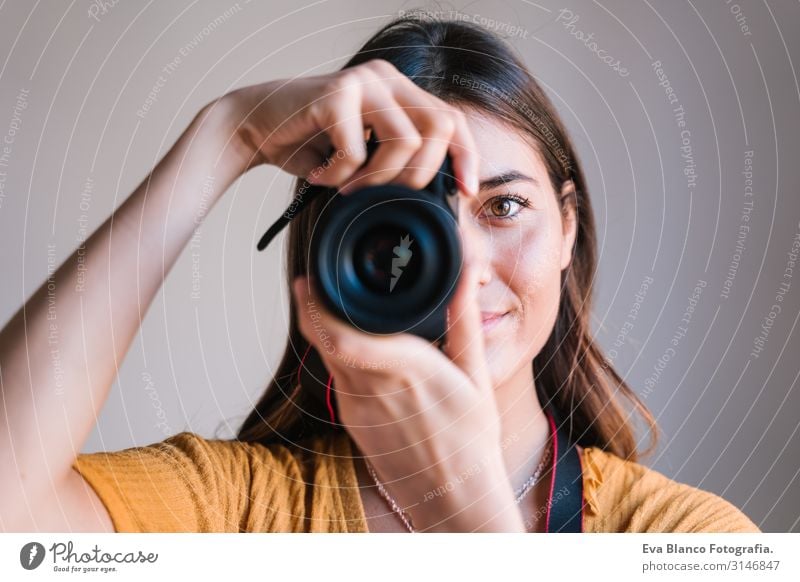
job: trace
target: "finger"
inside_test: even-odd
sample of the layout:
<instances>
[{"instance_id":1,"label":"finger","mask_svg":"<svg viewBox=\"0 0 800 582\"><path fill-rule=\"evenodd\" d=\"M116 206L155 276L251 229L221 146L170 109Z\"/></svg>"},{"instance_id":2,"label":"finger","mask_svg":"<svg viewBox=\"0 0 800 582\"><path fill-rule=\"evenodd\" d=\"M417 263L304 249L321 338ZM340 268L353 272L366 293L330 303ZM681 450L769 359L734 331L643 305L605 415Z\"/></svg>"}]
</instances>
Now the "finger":
<instances>
[{"instance_id":1,"label":"finger","mask_svg":"<svg viewBox=\"0 0 800 582\"><path fill-rule=\"evenodd\" d=\"M285 171L289 172L296 176L307 178L324 160L323 154L311 147L304 145L293 151L289 152L284 156L276 156L274 165Z\"/></svg>"},{"instance_id":2,"label":"finger","mask_svg":"<svg viewBox=\"0 0 800 582\"><path fill-rule=\"evenodd\" d=\"M336 349L340 332L338 322L331 318L324 306L316 300L311 287L309 278L305 276L299 276L292 281L292 290L297 308L298 326L301 333L305 338L318 352L322 356L334 354Z\"/></svg>"},{"instance_id":3,"label":"finger","mask_svg":"<svg viewBox=\"0 0 800 582\"><path fill-rule=\"evenodd\" d=\"M443 351L473 382L478 387L485 390L489 385L489 375L486 360L481 317L477 297L478 275L474 254L467 237L461 236L464 252L463 267L454 296L447 308L448 328Z\"/></svg>"},{"instance_id":4,"label":"finger","mask_svg":"<svg viewBox=\"0 0 800 582\"><path fill-rule=\"evenodd\" d=\"M461 190L470 196L477 197L479 188L479 154L475 140L468 125L466 115L457 109L455 115L455 127L450 141L449 150L452 161L455 178Z\"/></svg>"},{"instance_id":5,"label":"finger","mask_svg":"<svg viewBox=\"0 0 800 582\"><path fill-rule=\"evenodd\" d=\"M447 149L453 162L454 176L460 190L468 195L477 196L479 187L479 155L475 140L468 125L466 115L463 110L450 105L441 99L432 95L417 85L408 77L400 73L390 64L376 60L372 66L391 87L396 100L405 107L409 107L409 115L417 122L413 111L437 111L437 119L440 123L435 126L450 142ZM430 157L423 160L413 160L413 165L426 169L422 170L423 178L418 178L425 183L420 187L427 185L440 167L441 163L430 162ZM434 170L428 175L425 164L431 164ZM426 124L424 119L417 124L423 128L423 137ZM443 160L444 154L439 158L437 151L435 157ZM399 181L406 176L398 176ZM453 127L448 127L452 121Z\"/></svg>"},{"instance_id":6,"label":"finger","mask_svg":"<svg viewBox=\"0 0 800 582\"><path fill-rule=\"evenodd\" d=\"M391 96L387 90L374 85L365 95L362 114L365 124L371 126L376 135L379 144L365 166L352 175L340 192L345 193L372 185L390 182L406 167L410 159L422 146L422 137L406 112Z\"/></svg>"},{"instance_id":7,"label":"finger","mask_svg":"<svg viewBox=\"0 0 800 582\"><path fill-rule=\"evenodd\" d=\"M423 145L412 157L405 168L396 176L395 181L406 185L410 188L417 190L424 188L429 184L441 167L449 146L455 123L449 114L448 110L437 109L435 104L430 104L411 107L406 106L406 110L418 129L423 139Z\"/></svg>"},{"instance_id":8,"label":"finger","mask_svg":"<svg viewBox=\"0 0 800 582\"><path fill-rule=\"evenodd\" d=\"M320 166L314 169L309 176L309 183L334 187L344 183L363 165L367 158L364 136L364 129L360 106L361 90L353 84L325 98L318 107L317 122L324 132L329 136L333 151L329 158Z\"/></svg>"},{"instance_id":9,"label":"finger","mask_svg":"<svg viewBox=\"0 0 800 582\"><path fill-rule=\"evenodd\" d=\"M320 354L336 360L339 365L354 366L389 373L389 368L383 364L413 357L415 353L429 344L421 338L407 334L380 335L370 334L362 331L332 314L317 297L314 285L309 283L308 277L298 277L293 282L293 291L298 311L298 325L302 334L317 350Z\"/></svg>"},{"instance_id":10,"label":"finger","mask_svg":"<svg viewBox=\"0 0 800 582\"><path fill-rule=\"evenodd\" d=\"M346 382L346 373L340 368L341 358L337 362L336 338L331 330L331 326L325 322L317 301L311 294L308 277L296 277L292 284L292 293L295 299L297 307L298 325L300 332L316 351L328 373L333 376L333 380L336 384L337 393L341 391L343 378Z\"/></svg>"}]
</instances>

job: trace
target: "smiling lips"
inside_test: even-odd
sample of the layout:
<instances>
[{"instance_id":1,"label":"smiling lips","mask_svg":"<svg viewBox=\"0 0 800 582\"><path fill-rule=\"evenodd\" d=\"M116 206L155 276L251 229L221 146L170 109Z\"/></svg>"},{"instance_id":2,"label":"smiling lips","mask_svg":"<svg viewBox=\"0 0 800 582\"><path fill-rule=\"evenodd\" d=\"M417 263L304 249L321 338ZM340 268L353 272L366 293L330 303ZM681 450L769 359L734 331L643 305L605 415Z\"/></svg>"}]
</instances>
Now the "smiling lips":
<instances>
[{"instance_id":1,"label":"smiling lips","mask_svg":"<svg viewBox=\"0 0 800 582\"><path fill-rule=\"evenodd\" d=\"M487 331L495 327L503 318L508 312L487 312L481 311L482 326L484 331Z\"/></svg>"}]
</instances>

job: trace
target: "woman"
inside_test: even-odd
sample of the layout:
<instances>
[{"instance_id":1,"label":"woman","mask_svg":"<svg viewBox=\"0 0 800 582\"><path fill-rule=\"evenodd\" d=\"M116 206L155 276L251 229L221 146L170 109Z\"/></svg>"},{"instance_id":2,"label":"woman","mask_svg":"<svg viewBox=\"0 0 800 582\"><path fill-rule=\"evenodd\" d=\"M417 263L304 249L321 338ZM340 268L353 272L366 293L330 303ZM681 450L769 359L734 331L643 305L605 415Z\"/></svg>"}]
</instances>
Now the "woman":
<instances>
[{"instance_id":1,"label":"woman","mask_svg":"<svg viewBox=\"0 0 800 582\"><path fill-rule=\"evenodd\" d=\"M84 257L88 298L74 292L78 258L74 254L55 274L60 335L74 340L63 362L66 398L54 396L47 358L47 298L44 284L24 308L4 329L0 341L4 399L2 523L11 530L194 531L558 531L554 516L577 500L580 531L760 531L744 514L719 496L674 481L638 463L632 421L617 397L627 399L652 429L651 451L657 439L655 420L603 356L590 335L591 288L596 262L595 231L587 188L576 154L554 109L521 60L494 34L463 21L448 22L414 16L394 20L374 35L340 72L289 81L275 81L234 91L206 106L152 173L88 242ZM376 337L349 326L326 312L305 276L311 237L324 200L316 199L289 225L288 262L292 294L290 335L281 363L265 393L234 441L208 440L187 431L151 445L116 452L75 455L89 433L141 317L195 227L201 204L212 206L232 182L254 165L268 163L349 196L360 187L394 181L417 189L429 184L447 152L452 158L460 199L458 226L464 253L463 271L448 311L447 342L440 349L412 334ZM326 407L298 383L302 360L311 353L321 358L332 379L341 425L338 431ZM579 461L577 479L555 490L563 459ZM363 145L371 128L381 144L368 160ZM196 195L205 184L212 204ZM137 259L162 256L165 263ZM331 147L342 154L324 159Z\"/></svg>"}]
</instances>

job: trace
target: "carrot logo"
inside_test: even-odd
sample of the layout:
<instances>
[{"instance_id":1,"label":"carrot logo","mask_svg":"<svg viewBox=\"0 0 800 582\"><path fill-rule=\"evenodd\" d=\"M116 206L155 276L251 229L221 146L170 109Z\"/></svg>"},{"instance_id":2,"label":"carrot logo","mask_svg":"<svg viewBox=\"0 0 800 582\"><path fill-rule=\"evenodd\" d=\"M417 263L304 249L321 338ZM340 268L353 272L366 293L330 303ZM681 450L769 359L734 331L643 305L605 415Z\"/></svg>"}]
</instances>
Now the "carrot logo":
<instances>
[{"instance_id":1,"label":"carrot logo","mask_svg":"<svg viewBox=\"0 0 800 582\"><path fill-rule=\"evenodd\" d=\"M20 562L23 568L27 570L32 570L38 567L44 559L45 555L45 549L43 545L37 542L30 542L23 546L20 552Z\"/></svg>"},{"instance_id":2,"label":"carrot logo","mask_svg":"<svg viewBox=\"0 0 800 582\"><path fill-rule=\"evenodd\" d=\"M413 240L410 240L410 235L407 234L406 236L401 238L400 245L393 247L393 251L396 257L392 259L392 277L390 283L390 293L393 289L403 272L402 268L406 266L410 260L413 253L409 248Z\"/></svg>"}]
</instances>

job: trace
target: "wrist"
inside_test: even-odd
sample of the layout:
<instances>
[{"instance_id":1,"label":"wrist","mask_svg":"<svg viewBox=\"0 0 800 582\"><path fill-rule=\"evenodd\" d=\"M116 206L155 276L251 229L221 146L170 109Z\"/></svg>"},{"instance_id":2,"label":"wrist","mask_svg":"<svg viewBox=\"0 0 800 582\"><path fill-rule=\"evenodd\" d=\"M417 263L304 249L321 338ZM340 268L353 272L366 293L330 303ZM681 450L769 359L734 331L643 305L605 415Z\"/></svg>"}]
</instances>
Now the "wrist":
<instances>
[{"instance_id":1,"label":"wrist","mask_svg":"<svg viewBox=\"0 0 800 582\"><path fill-rule=\"evenodd\" d=\"M241 118L241 114L233 96L229 93L210 102L198 112L187 131L192 149L201 151L201 156L206 158L211 172L219 177L219 184L223 191L239 177L251 168L265 162L259 150L252 145L246 135L246 130Z\"/></svg>"},{"instance_id":2,"label":"wrist","mask_svg":"<svg viewBox=\"0 0 800 582\"><path fill-rule=\"evenodd\" d=\"M519 507L515 502L512 488L507 476L502 458L481 463L475 463L468 469L447 478L439 478L423 496L421 501L408 510L417 531L434 532L527 532Z\"/></svg>"},{"instance_id":3,"label":"wrist","mask_svg":"<svg viewBox=\"0 0 800 582\"><path fill-rule=\"evenodd\" d=\"M115 213L122 224L127 223L133 232L138 232L142 223L159 225L165 230L164 235L145 237L154 252L162 252L162 245L173 243L181 249L202 220L228 188L248 167L248 162L252 157L233 132L233 115L227 102L221 98L204 106L195 116L174 144L139 187ZM124 214L125 209L132 206L137 210Z\"/></svg>"}]
</instances>

